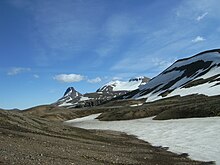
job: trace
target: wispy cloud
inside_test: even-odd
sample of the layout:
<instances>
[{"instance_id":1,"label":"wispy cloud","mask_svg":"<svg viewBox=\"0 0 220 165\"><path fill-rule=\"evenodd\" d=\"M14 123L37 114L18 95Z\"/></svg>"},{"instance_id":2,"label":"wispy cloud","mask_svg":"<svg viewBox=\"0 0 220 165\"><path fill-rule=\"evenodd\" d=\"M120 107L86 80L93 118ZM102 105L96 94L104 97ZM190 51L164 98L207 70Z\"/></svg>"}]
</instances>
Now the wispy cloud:
<instances>
[{"instance_id":1,"label":"wispy cloud","mask_svg":"<svg viewBox=\"0 0 220 165\"><path fill-rule=\"evenodd\" d=\"M93 46L94 46L94 38L100 35L100 29L102 29L99 23L104 11L102 6L98 3L94 3L89 1L73 0L66 0L65 3L58 0L36 1L32 1L22 0L9 0L11 4L19 8L23 7L23 9L30 13L30 17L32 17L32 25L34 30L31 35L37 54L37 55L33 57L37 64L40 65L52 64L52 63L57 61L64 60L63 61L75 58L81 53L85 52Z\"/></svg>"},{"instance_id":2,"label":"wispy cloud","mask_svg":"<svg viewBox=\"0 0 220 165\"><path fill-rule=\"evenodd\" d=\"M96 49L95 52L101 57L106 57L112 55L113 51L118 48L112 43L105 43L101 48L101 46Z\"/></svg>"},{"instance_id":3,"label":"wispy cloud","mask_svg":"<svg viewBox=\"0 0 220 165\"><path fill-rule=\"evenodd\" d=\"M95 77L97 78L91 79L86 80L90 83L98 83L102 81L103 80L99 77Z\"/></svg>"},{"instance_id":4,"label":"wispy cloud","mask_svg":"<svg viewBox=\"0 0 220 165\"><path fill-rule=\"evenodd\" d=\"M7 75L11 76L19 74L26 72L32 71L31 70L31 68L17 67L13 67L15 68L11 68L7 73Z\"/></svg>"},{"instance_id":5,"label":"wispy cloud","mask_svg":"<svg viewBox=\"0 0 220 165\"><path fill-rule=\"evenodd\" d=\"M58 81L61 82L67 83L78 82L83 80L86 78L84 76L77 74L60 74L55 76L54 75L53 79Z\"/></svg>"},{"instance_id":6,"label":"wispy cloud","mask_svg":"<svg viewBox=\"0 0 220 165\"><path fill-rule=\"evenodd\" d=\"M183 29L179 29L180 33L173 33L174 29L179 27L174 27L171 25L170 29L164 30L158 30L157 32L150 34L152 35L147 36L146 40L143 40L137 43L138 46L132 47L124 54L124 58L123 59L116 62L111 68L112 71L116 71L118 72L120 71L127 72L127 71L135 73L136 72L146 72L145 76L148 76L148 73L151 73L151 76L157 74L171 64L177 59L178 59L178 55L184 53L185 48L190 46L191 44L185 36L191 35L191 31L184 31Z\"/></svg>"},{"instance_id":7,"label":"wispy cloud","mask_svg":"<svg viewBox=\"0 0 220 165\"><path fill-rule=\"evenodd\" d=\"M135 44L129 45L129 48L124 50L123 54L123 58L115 62L115 63L111 68L112 71L119 72L139 72L144 71L147 73L157 74L174 62L177 59L183 58L194 54L199 52L205 50L215 47L214 41L217 43L219 37L213 36L210 29L210 18L215 19L220 21L216 16L219 12L219 10L213 10L220 5L220 2L216 0L209 0L211 1L203 0L199 1L195 0L186 0L177 3L176 7L172 9L170 13L164 13L167 14L164 20L160 22L157 27L155 24L151 24L152 29L146 28L146 32L141 34L143 35L137 40ZM195 23L195 17L200 21L206 17L208 21L203 22L199 28L197 23ZM210 33L209 38L205 38L202 36L197 36L192 39L195 34L205 34ZM217 20L211 29L216 28L216 33L220 24L216 25ZM212 43L204 42L206 40L212 41ZM191 44L193 43L202 43L200 44Z\"/></svg>"},{"instance_id":8,"label":"wispy cloud","mask_svg":"<svg viewBox=\"0 0 220 165\"><path fill-rule=\"evenodd\" d=\"M155 67L158 67L164 69L170 66L175 60L170 61L168 60L158 58L154 58L153 57L152 62Z\"/></svg>"},{"instance_id":9,"label":"wispy cloud","mask_svg":"<svg viewBox=\"0 0 220 165\"><path fill-rule=\"evenodd\" d=\"M136 40L136 44L131 45L127 50L123 52L123 58L117 61L111 68L111 70L116 71L123 71L136 72L145 71L146 73L153 72L157 74L170 65L177 59L186 56L188 56L193 53L196 52L195 49L199 49L196 51L201 51L197 44L191 44L194 43L205 41L205 38L198 36L190 42L189 38L197 33L203 33L202 28L198 28L198 24L195 24L195 18L198 13L205 13L202 15L200 15L200 20L204 18L208 14L211 9L209 3L202 0L202 5L197 1L190 1L186 0L181 2L177 5L175 10L170 13L166 13L166 19L160 23L160 27L165 27L163 28L159 28L157 27L153 29L146 28L145 32ZM173 14L174 16L177 11L179 12L177 17L170 16ZM154 27L156 23L152 23L152 27Z\"/></svg>"},{"instance_id":10,"label":"wispy cloud","mask_svg":"<svg viewBox=\"0 0 220 165\"><path fill-rule=\"evenodd\" d=\"M40 76L36 74L34 74L33 77L37 79L41 77Z\"/></svg>"},{"instance_id":11,"label":"wispy cloud","mask_svg":"<svg viewBox=\"0 0 220 165\"><path fill-rule=\"evenodd\" d=\"M203 37L199 36L198 36L191 41L194 43L196 43L205 41L205 39Z\"/></svg>"},{"instance_id":12,"label":"wispy cloud","mask_svg":"<svg viewBox=\"0 0 220 165\"><path fill-rule=\"evenodd\" d=\"M205 18L206 15L207 17L208 13L209 12L206 12L196 18L197 21L200 21Z\"/></svg>"},{"instance_id":13,"label":"wispy cloud","mask_svg":"<svg viewBox=\"0 0 220 165\"><path fill-rule=\"evenodd\" d=\"M178 17L182 19L194 21L199 21L203 19L208 15L210 16L208 17L217 17L217 16L219 13L218 7L220 3L218 0L198 0L200 1L194 0L185 0L181 2L180 5L177 6L176 11Z\"/></svg>"},{"instance_id":14,"label":"wispy cloud","mask_svg":"<svg viewBox=\"0 0 220 165\"><path fill-rule=\"evenodd\" d=\"M128 13L126 14L116 14L109 17L106 22L104 28L106 32L106 34L111 40L115 40L120 39L120 38L125 36L134 34L143 33L147 31L147 27L145 25L145 21L139 22L135 17Z\"/></svg>"},{"instance_id":15,"label":"wispy cloud","mask_svg":"<svg viewBox=\"0 0 220 165\"><path fill-rule=\"evenodd\" d=\"M38 55L33 58L40 64L49 64L55 61L67 61L89 57L88 54L96 61L93 64L91 61L90 65L105 65L108 59L108 67L111 71L124 72L128 71L130 72L143 71L150 72L150 70L157 72L168 64L173 60L174 56L178 58L189 53L201 50L200 44L191 44L206 40L200 36L192 40L192 36L199 34L205 34L204 31L208 31L210 21L206 21L199 27L195 20L200 21L205 18L214 18L219 20L219 12L218 7L220 4L219 0L189 0L179 1L173 5L169 5L170 9L169 12L160 13L156 12L153 19L151 15L148 11L155 11L162 3L160 2L144 3L135 10L135 6L127 9L118 10L106 1L99 1L94 2L77 0L76 1L66 0L66 3L60 3L60 1L51 0L29 3L29 11L34 21L35 30L33 38L37 46ZM26 0L10 0L20 2ZM219 38L215 35L215 42ZM202 48L205 49L211 47L209 46ZM27 6L25 3L19 5ZM107 11L115 11L110 13ZM108 58L112 55L112 59ZM157 61L154 59L160 59Z\"/></svg>"},{"instance_id":16,"label":"wispy cloud","mask_svg":"<svg viewBox=\"0 0 220 165\"><path fill-rule=\"evenodd\" d=\"M154 72L154 74L158 74L160 72L165 69L172 64L175 60L174 58L170 57L166 59L160 58L157 54L157 57L149 57L137 59L134 60L133 58L127 58L121 61L115 65L111 68L114 71L129 71L134 73L139 72L145 72L145 77L146 76L149 76L147 74L151 72Z\"/></svg>"}]
</instances>

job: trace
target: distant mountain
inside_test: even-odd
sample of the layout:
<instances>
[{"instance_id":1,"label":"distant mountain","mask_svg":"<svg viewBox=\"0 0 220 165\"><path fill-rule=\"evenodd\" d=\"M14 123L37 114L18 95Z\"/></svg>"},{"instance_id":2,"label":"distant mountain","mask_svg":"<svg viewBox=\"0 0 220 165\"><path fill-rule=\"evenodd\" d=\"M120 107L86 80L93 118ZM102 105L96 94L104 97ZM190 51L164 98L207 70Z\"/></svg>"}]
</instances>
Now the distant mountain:
<instances>
[{"instance_id":1,"label":"distant mountain","mask_svg":"<svg viewBox=\"0 0 220 165\"><path fill-rule=\"evenodd\" d=\"M106 84L97 90L97 92L104 92L121 91L131 91L137 89L142 86L146 84L150 79L146 77L136 77L134 78L133 78L126 82L117 80L116 81L112 81Z\"/></svg>"},{"instance_id":2,"label":"distant mountain","mask_svg":"<svg viewBox=\"0 0 220 165\"><path fill-rule=\"evenodd\" d=\"M76 107L89 107L93 106L98 105L113 98L123 95L140 87L146 84L150 79L146 77L135 77L126 82L117 80L116 81L112 81L104 85L95 92L90 93L82 94L77 91L72 87L69 87L64 94L65 95L61 98L55 103L54 104L58 106L69 107L67 108Z\"/></svg>"},{"instance_id":3,"label":"distant mountain","mask_svg":"<svg viewBox=\"0 0 220 165\"><path fill-rule=\"evenodd\" d=\"M82 95L82 94L76 91L73 87L69 87L64 94L63 98L64 97L70 97L74 98Z\"/></svg>"},{"instance_id":4,"label":"distant mountain","mask_svg":"<svg viewBox=\"0 0 220 165\"><path fill-rule=\"evenodd\" d=\"M182 59L177 61L165 70L160 74L152 79L145 85L140 87L136 90L123 96L123 98L133 98L138 99L145 98L147 102L161 99L179 95L184 96L194 94L203 94L209 96L220 95L220 49L215 49L200 53L189 58Z\"/></svg>"},{"instance_id":5,"label":"distant mountain","mask_svg":"<svg viewBox=\"0 0 220 165\"><path fill-rule=\"evenodd\" d=\"M21 110L16 108L10 109L4 109L0 108L0 110L4 110L5 112L5 110L12 111L19 111Z\"/></svg>"},{"instance_id":6,"label":"distant mountain","mask_svg":"<svg viewBox=\"0 0 220 165\"><path fill-rule=\"evenodd\" d=\"M61 98L54 104L61 106L71 106L73 105L72 102L78 102L83 95L77 91L72 87L69 87L65 92L62 98Z\"/></svg>"}]
</instances>

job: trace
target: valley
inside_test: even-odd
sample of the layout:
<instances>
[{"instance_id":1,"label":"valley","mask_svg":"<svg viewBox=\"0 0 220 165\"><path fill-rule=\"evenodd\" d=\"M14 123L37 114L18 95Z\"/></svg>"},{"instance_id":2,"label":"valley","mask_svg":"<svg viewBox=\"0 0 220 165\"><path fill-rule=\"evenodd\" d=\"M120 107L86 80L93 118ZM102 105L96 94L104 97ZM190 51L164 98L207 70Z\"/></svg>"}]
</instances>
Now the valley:
<instances>
[{"instance_id":1,"label":"valley","mask_svg":"<svg viewBox=\"0 0 220 165\"><path fill-rule=\"evenodd\" d=\"M177 61L158 75L151 79L144 76L136 77L132 78L128 81L113 81L106 84L99 88L94 92L82 94L73 87L67 88L62 97L55 102L50 104L37 106L23 110L0 110L0 164L81 164L92 164L145 165L165 164L204 165L219 164L219 138L220 94L220 81L219 77L220 65L220 49L215 49L200 53L189 58L181 59Z\"/></svg>"}]
</instances>

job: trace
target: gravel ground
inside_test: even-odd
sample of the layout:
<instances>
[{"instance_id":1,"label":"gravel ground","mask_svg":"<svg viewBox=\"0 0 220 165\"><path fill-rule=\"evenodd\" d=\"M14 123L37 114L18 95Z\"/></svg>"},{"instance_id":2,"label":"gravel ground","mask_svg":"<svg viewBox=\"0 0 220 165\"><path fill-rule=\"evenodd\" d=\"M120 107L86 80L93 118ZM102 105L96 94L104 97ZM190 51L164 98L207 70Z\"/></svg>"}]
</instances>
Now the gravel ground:
<instances>
[{"instance_id":1,"label":"gravel ground","mask_svg":"<svg viewBox=\"0 0 220 165\"><path fill-rule=\"evenodd\" d=\"M93 165L106 165L110 164L119 165L152 165L165 165L169 164L186 165L213 164L210 162L204 162L194 161L187 158L187 154L178 155L167 151L166 149L159 147L154 147L147 143L132 136L129 136L123 133L110 131L100 131L94 130L90 131L82 129L69 127L64 125L60 122L54 122L36 117L15 112L4 111L0 111L0 165L9 165L13 164L20 165L35 165L39 164L48 165Z\"/></svg>"}]
</instances>

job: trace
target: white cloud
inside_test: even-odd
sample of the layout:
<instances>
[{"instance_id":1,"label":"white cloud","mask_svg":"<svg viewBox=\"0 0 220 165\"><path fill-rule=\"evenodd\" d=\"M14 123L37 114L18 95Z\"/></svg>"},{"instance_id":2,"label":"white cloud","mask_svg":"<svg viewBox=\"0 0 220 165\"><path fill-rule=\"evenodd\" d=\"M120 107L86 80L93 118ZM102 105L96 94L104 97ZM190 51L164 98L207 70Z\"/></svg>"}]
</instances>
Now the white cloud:
<instances>
[{"instance_id":1,"label":"white cloud","mask_svg":"<svg viewBox=\"0 0 220 165\"><path fill-rule=\"evenodd\" d=\"M191 41L194 43L196 43L201 42L206 40L202 37L200 36L198 36L196 37L196 38Z\"/></svg>"},{"instance_id":2,"label":"white cloud","mask_svg":"<svg viewBox=\"0 0 220 165\"><path fill-rule=\"evenodd\" d=\"M38 79L40 76L36 74L32 75L34 76L34 78Z\"/></svg>"},{"instance_id":3,"label":"white cloud","mask_svg":"<svg viewBox=\"0 0 220 165\"><path fill-rule=\"evenodd\" d=\"M60 74L55 76L54 75L53 79L61 82L69 83L74 82L78 82L83 80L86 78L84 76L77 74Z\"/></svg>"},{"instance_id":4,"label":"white cloud","mask_svg":"<svg viewBox=\"0 0 220 165\"><path fill-rule=\"evenodd\" d=\"M17 67L13 67L15 68L11 68L7 73L7 75L11 76L16 75L22 73L31 71L31 69L29 68Z\"/></svg>"},{"instance_id":5,"label":"white cloud","mask_svg":"<svg viewBox=\"0 0 220 165\"><path fill-rule=\"evenodd\" d=\"M103 80L99 77L95 77L97 78L91 79L86 80L90 83L98 83L102 81Z\"/></svg>"},{"instance_id":6,"label":"white cloud","mask_svg":"<svg viewBox=\"0 0 220 165\"><path fill-rule=\"evenodd\" d=\"M208 15L208 12L206 12L196 18L197 21L199 21L203 19L204 17Z\"/></svg>"}]
</instances>

